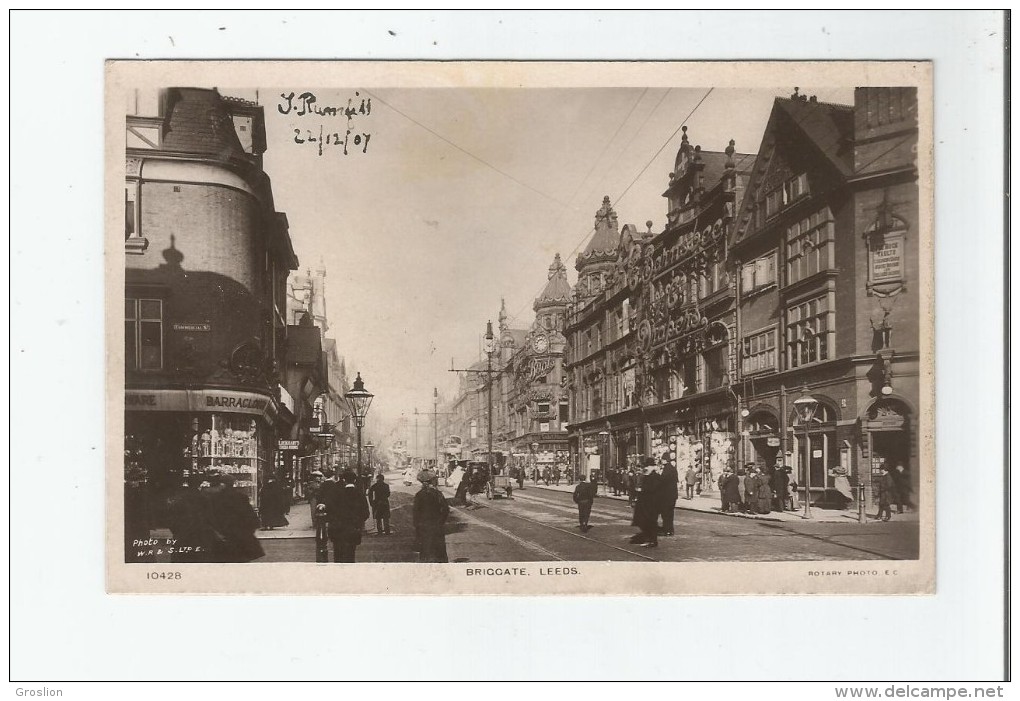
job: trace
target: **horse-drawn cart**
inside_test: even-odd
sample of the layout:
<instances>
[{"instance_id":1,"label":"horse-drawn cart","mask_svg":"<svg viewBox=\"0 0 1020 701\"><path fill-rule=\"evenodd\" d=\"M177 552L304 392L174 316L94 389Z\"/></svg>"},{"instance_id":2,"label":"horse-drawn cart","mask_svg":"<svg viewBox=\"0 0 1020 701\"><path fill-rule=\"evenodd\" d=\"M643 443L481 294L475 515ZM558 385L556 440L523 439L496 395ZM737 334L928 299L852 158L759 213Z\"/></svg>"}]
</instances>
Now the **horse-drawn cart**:
<instances>
[{"instance_id":1,"label":"horse-drawn cart","mask_svg":"<svg viewBox=\"0 0 1020 701\"><path fill-rule=\"evenodd\" d=\"M495 474L490 477L486 484L485 492L488 499L492 499L501 497L512 498L513 486L513 481L508 474Z\"/></svg>"}]
</instances>

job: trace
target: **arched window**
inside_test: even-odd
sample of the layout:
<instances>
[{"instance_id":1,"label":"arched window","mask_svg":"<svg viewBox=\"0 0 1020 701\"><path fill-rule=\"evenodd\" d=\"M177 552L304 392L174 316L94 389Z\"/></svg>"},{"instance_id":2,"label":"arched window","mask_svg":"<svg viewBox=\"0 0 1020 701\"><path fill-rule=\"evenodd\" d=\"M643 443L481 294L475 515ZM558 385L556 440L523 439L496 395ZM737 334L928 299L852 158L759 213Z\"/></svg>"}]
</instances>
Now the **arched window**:
<instances>
[{"instance_id":1,"label":"arched window","mask_svg":"<svg viewBox=\"0 0 1020 701\"><path fill-rule=\"evenodd\" d=\"M758 411L748 417L745 423L745 429L751 433L770 434L778 432L778 418L768 412Z\"/></svg>"},{"instance_id":2,"label":"arched window","mask_svg":"<svg viewBox=\"0 0 1020 701\"><path fill-rule=\"evenodd\" d=\"M813 417L809 426L809 431L823 424L832 423L837 420L836 410L824 401L819 401L816 407ZM791 415L791 425L795 426L803 431L803 425L798 413L795 410Z\"/></svg>"}]
</instances>

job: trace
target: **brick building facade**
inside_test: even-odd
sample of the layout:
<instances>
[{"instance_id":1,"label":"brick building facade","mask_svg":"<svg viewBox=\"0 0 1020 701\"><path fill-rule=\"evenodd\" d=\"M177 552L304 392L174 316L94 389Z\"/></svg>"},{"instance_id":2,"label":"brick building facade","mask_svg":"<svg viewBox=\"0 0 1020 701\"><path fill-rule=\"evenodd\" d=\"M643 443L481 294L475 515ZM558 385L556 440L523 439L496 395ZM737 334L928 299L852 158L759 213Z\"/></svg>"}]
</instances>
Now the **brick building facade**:
<instances>
[{"instance_id":1,"label":"brick building facade","mask_svg":"<svg viewBox=\"0 0 1020 701\"><path fill-rule=\"evenodd\" d=\"M675 461L682 471L689 464L701 469L703 489L711 489L722 470L750 461L770 470L777 463L789 465L800 488L810 480L813 501L836 501L834 470L843 467L870 500L872 483L883 467L903 463L915 494L918 488L917 439L920 348L920 262L917 171L917 95L913 88L864 88L856 90L854 105L825 104L799 94L775 100L758 154L738 154L732 141L722 153L692 148L685 130L666 192L667 224L660 234L619 225L607 197L597 215L593 238L577 259L578 280L567 316L566 386L571 400L570 441L574 469L626 469L645 456ZM817 402L817 412L805 430L792 408L794 400L809 396Z\"/></svg>"},{"instance_id":2,"label":"brick building facade","mask_svg":"<svg viewBox=\"0 0 1020 701\"><path fill-rule=\"evenodd\" d=\"M190 476L213 469L233 475L254 505L261 482L275 469L277 438L289 432L293 416L281 397L280 374L287 346L286 283L289 272L297 267L285 216L275 210L270 182L261 167L265 141L262 107L245 101L226 98L214 90L174 88L137 102L127 118L125 205L125 447L126 517L128 534L165 524L164 498Z\"/></svg>"}]
</instances>

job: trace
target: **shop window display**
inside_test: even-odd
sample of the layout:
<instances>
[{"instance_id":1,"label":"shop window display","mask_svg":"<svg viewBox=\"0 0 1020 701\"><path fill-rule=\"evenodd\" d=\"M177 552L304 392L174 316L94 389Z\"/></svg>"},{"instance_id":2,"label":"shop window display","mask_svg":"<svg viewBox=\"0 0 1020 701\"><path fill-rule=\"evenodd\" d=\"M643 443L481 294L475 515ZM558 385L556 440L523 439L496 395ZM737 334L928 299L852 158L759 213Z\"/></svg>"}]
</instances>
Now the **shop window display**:
<instances>
[{"instance_id":1,"label":"shop window display","mask_svg":"<svg viewBox=\"0 0 1020 701\"><path fill-rule=\"evenodd\" d=\"M230 416L211 414L193 419L190 452L193 473L215 472L232 475L235 479L234 487L245 492L251 504L256 505L260 475L264 470L264 446L260 445L257 421L247 416Z\"/></svg>"},{"instance_id":2,"label":"shop window display","mask_svg":"<svg viewBox=\"0 0 1020 701\"><path fill-rule=\"evenodd\" d=\"M257 420L251 415L127 412L125 419L125 488L131 497L137 530L167 528L167 500L183 483L198 480L211 471L231 475L235 480L234 486L245 494L253 506L257 506L258 486L265 473L268 447Z\"/></svg>"},{"instance_id":3,"label":"shop window display","mask_svg":"<svg viewBox=\"0 0 1020 701\"><path fill-rule=\"evenodd\" d=\"M689 426L672 425L652 430L651 453L658 463L667 459L677 470L679 475L685 473L688 466L693 465L695 469L702 473L703 491L712 491L712 486L709 472L705 470L704 453L704 445L701 439L697 437Z\"/></svg>"}]
</instances>

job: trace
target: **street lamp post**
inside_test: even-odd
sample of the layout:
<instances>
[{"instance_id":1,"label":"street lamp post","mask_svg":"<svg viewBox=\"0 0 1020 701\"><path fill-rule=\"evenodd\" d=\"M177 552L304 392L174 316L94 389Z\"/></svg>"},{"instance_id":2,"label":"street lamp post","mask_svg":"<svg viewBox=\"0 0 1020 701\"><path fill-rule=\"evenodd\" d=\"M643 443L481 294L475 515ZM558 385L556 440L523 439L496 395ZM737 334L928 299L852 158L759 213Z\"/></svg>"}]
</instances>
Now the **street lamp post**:
<instances>
[{"instance_id":1,"label":"street lamp post","mask_svg":"<svg viewBox=\"0 0 1020 701\"><path fill-rule=\"evenodd\" d=\"M438 442L438 405L439 401L438 394L438 388L434 386L433 405L434 403L433 417L434 439L434 457L435 463L434 468L438 476L440 472Z\"/></svg>"},{"instance_id":2,"label":"street lamp post","mask_svg":"<svg viewBox=\"0 0 1020 701\"><path fill-rule=\"evenodd\" d=\"M487 356L487 402L488 406L487 410L488 418L487 443L487 462L489 469L490 475L493 474L492 456L493 450L492 415L492 357L495 350L495 339L490 319L487 323L486 333L484 339L484 350Z\"/></svg>"},{"instance_id":3,"label":"street lamp post","mask_svg":"<svg viewBox=\"0 0 1020 701\"><path fill-rule=\"evenodd\" d=\"M607 484L606 476L608 467L608 440L610 435L608 431L603 430L598 433L600 440L599 482L604 486Z\"/></svg>"},{"instance_id":4,"label":"street lamp post","mask_svg":"<svg viewBox=\"0 0 1020 701\"><path fill-rule=\"evenodd\" d=\"M359 371L353 385L353 389L345 394L351 414L355 421L357 432L357 468L359 479L362 475L362 432L367 414L374 396L366 390Z\"/></svg>"},{"instance_id":5,"label":"street lamp post","mask_svg":"<svg viewBox=\"0 0 1020 701\"><path fill-rule=\"evenodd\" d=\"M535 484L537 485L538 479L537 456L538 449L540 444L536 441L530 444L532 452L532 466Z\"/></svg>"},{"instance_id":6,"label":"street lamp post","mask_svg":"<svg viewBox=\"0 0 1020 701\"><path fill-rule=\"evenodd\" d=\"M810 518L810 493L811 487L809 433L809 423L813 420L818 404L817 400L808 394L794 401L794 407L804 427L804 484L805 488L804 519Z\"/></svg>"},{"instance_id":7,"label":"street lamp post","mask_svg":"<svg viewBox=\"0 0 1020 701\"><path fill-rule=\"evenodd\" d=\"M365 447L368 452L368 471L370 474L374 474L374 470L373 453L375 446L370 440L369 442L365 444Z\"/></svg>"}]
</instances>

